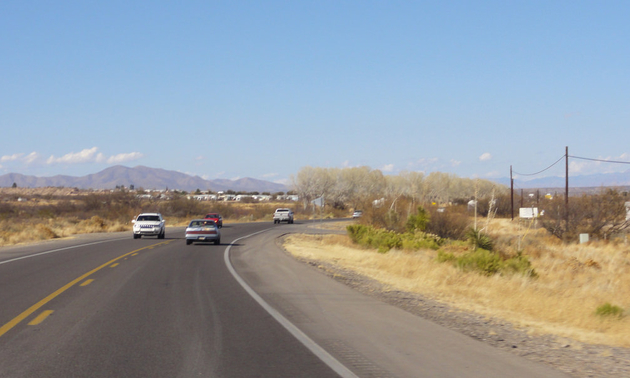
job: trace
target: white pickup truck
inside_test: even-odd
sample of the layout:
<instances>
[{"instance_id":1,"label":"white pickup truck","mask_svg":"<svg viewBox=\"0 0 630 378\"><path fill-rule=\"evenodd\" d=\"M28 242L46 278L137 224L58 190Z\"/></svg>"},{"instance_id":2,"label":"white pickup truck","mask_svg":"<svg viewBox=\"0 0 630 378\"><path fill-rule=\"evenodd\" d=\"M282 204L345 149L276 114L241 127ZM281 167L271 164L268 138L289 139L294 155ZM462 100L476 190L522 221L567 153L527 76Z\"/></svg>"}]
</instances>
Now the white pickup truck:
<instances>
[{"instance_id":1,"label":"white pickup truck","mask_svg":"<svg viewBox=\"0 0 630 378\"><path fill-rule=\"evenodd\" d=\"M274 224L276 224L285 221L291 225L294 221L294 214L292 210L288 208L279 208L277 209L276 209L273 216Z\"/></svg>"}]
</instances>

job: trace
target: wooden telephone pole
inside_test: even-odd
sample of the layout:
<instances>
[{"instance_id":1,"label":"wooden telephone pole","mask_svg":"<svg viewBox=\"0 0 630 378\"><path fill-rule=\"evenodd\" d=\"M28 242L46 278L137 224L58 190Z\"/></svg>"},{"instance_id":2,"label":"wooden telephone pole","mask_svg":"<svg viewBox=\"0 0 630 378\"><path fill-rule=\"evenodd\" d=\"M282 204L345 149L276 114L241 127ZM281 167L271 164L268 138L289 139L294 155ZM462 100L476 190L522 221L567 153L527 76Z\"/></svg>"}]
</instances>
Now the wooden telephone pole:
<instances>
[{"instance_id":1,"label":"wooden telephone pole","mask_svg":"<svg viewBox=\"0 0 630 378\"><path fill-rule=\"evenodd\" d=\"M512 172L512 166L510 166L510 174L511 192L510 190L511 196L511 219L513 222L514 216L514 182Z\"/></svg>"},{"instance_id":2,"label":"wooden telephone pole","mask_svg":"<svg viewBox=\"0 0 630 378\"><path fill-rule=\"evenodd\" d=\"M568 146L566 146L565 155L565 219L566 231L568 234L569 228L569 164L568 157L569 159L568 150Z\"/></svg>"}]
</instances>

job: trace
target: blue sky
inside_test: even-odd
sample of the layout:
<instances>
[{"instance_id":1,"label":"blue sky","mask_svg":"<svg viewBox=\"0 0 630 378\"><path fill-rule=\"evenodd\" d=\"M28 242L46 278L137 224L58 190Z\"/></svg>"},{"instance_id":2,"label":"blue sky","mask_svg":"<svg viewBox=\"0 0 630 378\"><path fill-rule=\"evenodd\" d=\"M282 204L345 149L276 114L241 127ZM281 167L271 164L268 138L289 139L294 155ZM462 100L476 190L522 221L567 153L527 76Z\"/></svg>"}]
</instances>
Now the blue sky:
<instances>
[{"instance_id":1,"label":"blue sky","mask_svg":"<svg viewBox=\"0 0 630 378\"><path fill-rule=\"evenodd\" d=\"M630 161L630 22L630 3L622 1L189 1L4 1L0 5L0 172L43 176L64 175L83 176L117 164L129 166L143 165L194 174L208 179L250 177L284 183L303 166L332 167L370 166L392 175L404 170L451 172L463 177L508 177L511 164L518 173L537 172L559 159L568 145L570 154L583 157ZM628 166L571 160L572 175L625 170ZM563 175L562 164L544 174Z\"/></svg>"}]
</instances>

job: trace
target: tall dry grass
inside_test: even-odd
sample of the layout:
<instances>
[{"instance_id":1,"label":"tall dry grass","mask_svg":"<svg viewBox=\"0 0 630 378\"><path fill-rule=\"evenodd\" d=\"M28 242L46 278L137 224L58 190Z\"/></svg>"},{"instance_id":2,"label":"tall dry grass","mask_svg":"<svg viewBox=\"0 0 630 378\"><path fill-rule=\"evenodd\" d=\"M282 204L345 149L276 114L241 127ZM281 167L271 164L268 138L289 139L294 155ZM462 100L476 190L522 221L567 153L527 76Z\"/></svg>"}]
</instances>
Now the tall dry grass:
<instances>
[{"instance_id":1,"label":"tall dry grass","mask_svg":"<svg viewBox=\"0 0 630 378\"><path fill-rule=\"evenodd\" d=\"M116 221L106 221L96 215L90 219L80 220L69 218L61 218L23 221L18 223L10 220L0 220L0 246L9 245L67 237L78 234L105 232L111 232L126 231L130 230L130 225Z\"/></svg>"},{"instance_id":2,"label":"tall dry grass","mask_svg":"<svg viewBox=\"0 0 630 378\"><path fill-rule=\"evenodd\" d=\"M505 253L515 253L520 241L520 247L529 258L538 274L538 278L529 278L519 275L502 276L498 275L487 277L477 273L460 271L451 264L436 262L436 252L431 250L411 251L391 251L385 254L355 247L346 235L315 236L299 235L290 236L285 246L291 254L311 259L329 261L375 279L397 290L416 292L431 298L449 303L458 308L505 319L533 333L553 334L585 342L630 347L630 317L602 317L595 314L598 307L606 303L619 306L628 314L630 310L630 247L622 242L617 242L565 245L557 242L543 230L523 227L506 220L495 220L489 230Z\"/></svg>"}]
</instances>

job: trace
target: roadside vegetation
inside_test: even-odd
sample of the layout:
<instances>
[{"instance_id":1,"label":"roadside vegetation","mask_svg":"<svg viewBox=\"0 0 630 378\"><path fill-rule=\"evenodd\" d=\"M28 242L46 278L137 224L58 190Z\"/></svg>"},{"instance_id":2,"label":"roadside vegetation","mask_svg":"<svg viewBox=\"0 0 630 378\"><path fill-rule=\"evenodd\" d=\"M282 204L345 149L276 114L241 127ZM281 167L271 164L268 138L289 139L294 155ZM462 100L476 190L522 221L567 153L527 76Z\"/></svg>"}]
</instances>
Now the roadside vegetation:
<instances>
[{"instance_id":1,"label":"roadside vegetation","mask_svg":"<svg viewBox=\"0 0 630 378\"><path fill-rule=\"evenodd\" d=\"M368 169L356 168L353 174L335 169L307 168L293 179L307 187L310 182L312 193L326 193L330 207L343 206L362 210L364 216L345 225L346 234L325 236L293 235L286 239L285 248L291 253L302 258L323 262L354 271L382 282L393 290L415 292L452 305L457 308L505 319L533 333L545 333L592 343L630 347L630 246L627 241L626 201L630 200L627 192L610 189L570 197L567 219L564 197L553 194L527 193L526 197L515 196L516 218L512 221L509 192L486 183L440 174L403 173L397 177L382 177ZM358 189L341 181L352 174L372 178L369 188ZM518 210L520 206L537 208L545 216L519 221ZM354 192L363 192L365 196L340 195L347 186ZM591 242L578 244L579 234L588 234ZM338 196L351 200L337 201ZM330 181L326 176L338 178Z\"/></svg>"},{"instance_id":2,"label":"roadside vegetation","mask_svg":"<svg viewBox=\"0 0 630 378\"><path fill-rule=\"evenodd\" d=\"M489 234L497 243L497 248L512 257L507 258L481 249L474 251L466 241L445 241L439 248L393 249L384 254L374 247L365 247L354 242L349 235L292 235L287 238L285 248L296 256L316 261L325 261L345 269L349 269L382 282L392 290L415 292L452 305L457 308L507 320L533 333L543 333L572 338L584 342L630 347L630 320L627 316L630 294L630 248L623 240L590 242L586 244L564 244L542 228L528 229L522 253L511 252L524 232L524 226L506 219L495 219Z\"/></svg>"},{"instance_id":3,"label":"roadside vegetation","mask_svg":"<svg viewBox=\"0 0 630 378\"><path fill-rule=\"evenodd\" d=\"M131 220L143 212L160 212L166 220L167 227L187 225L190 219L202 217L209 212L219 212L223 217L225 223L260 221L272 221L273 212L278 207L295 207L296 219L308 219L313 216L312 208L305 210L291 202L244 202L200 201L189 199L187 193L169 192L167 197L159 193L141 199L142 192L122 190L110 191L92 191L62 188L23 189L18 188L0 188L0 246L66 237L77 234L90 233L131 231ZM342 216L340 211L327 212L326 217Z\"/></svg>"}]
</instances>

